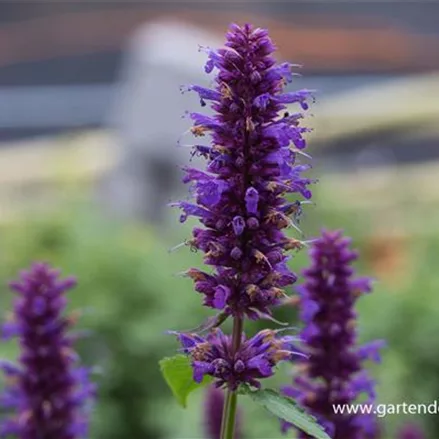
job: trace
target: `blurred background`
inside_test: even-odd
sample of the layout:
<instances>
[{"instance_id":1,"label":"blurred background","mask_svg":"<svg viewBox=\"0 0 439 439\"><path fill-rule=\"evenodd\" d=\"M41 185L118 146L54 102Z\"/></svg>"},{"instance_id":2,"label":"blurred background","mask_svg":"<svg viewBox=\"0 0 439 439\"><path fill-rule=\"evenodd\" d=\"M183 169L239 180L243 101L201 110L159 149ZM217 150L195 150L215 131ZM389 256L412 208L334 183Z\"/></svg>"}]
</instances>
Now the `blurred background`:
<instances>
[{"instance_id":1,"label":"blurred background","mask_svg":"<svg viewBox=\"0 0 439 439\"><path fill-rule=\"evenodd\" d=\"M376 278L375 292L360 302L360 340L383 338L389 342L381 365L375 368L379 403L431 403L439 394L439 272L436 265L439 252L439 49L439 2L222 2L73 2L0 3L0 281L2 310L9 310L11 297L5 284L33 260L42 259L79 278L79 286L71 295L72 307L87 310L81 324L93 333L78 345L85 363L98 366L99 400L94 413L91 439L154 438L186 439L203 438L203 392L192 394L188 410L178 408L158 371L157 360L175 351L177 345L165 330L195 328L207 313L189 281L175 275L202 259L185 247L169 254L169 250L190 235L191 223L180 227L176 214L166 203L185 196L179 166L189 160L190 149L176 146L179 139L185 144L190 121L181 116L199 106L197 97L179 93L179 86L190 83L209 85L202 69L205 59L198 46L220 46L229 22L249 22L268 28L279 49L279 59L304 65L291 87L318 89L307 123L316 130L308 136L317 184L314 189L314 205L307 206L300 226L308 238L316 235L322 227L345 229L362 255L358 271ZM244 406L244 430L247 438L281 438L276 420L265 417L252 405ZM395 431L408 422L421 425L429 439L439 438L439 417L393 415L382 420L383 438L395 438ZM275 312L278 319L295 323L295 309L285 307ZM306 253L299 253L291 263L297 272L307 263ZM16 355L15 345L2 344L0 354L10 359ZM275 384L291 380L287 366L278 375ZM249 333L258 329L249 325Z\"/></svg>"}]
</instances>

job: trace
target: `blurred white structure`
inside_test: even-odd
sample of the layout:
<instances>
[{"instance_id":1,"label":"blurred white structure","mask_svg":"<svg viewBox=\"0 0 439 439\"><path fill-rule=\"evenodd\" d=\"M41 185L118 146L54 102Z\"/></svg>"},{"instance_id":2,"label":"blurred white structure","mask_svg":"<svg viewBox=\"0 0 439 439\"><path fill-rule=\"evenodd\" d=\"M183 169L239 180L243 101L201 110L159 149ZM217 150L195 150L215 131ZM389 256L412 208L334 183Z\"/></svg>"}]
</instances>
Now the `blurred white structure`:
<instances>
[{"instance_id":1,"label":"blurred white structure","mask_svg":"<svg viewBox=\"0 0 439 439\"><path fill-rule=\"evenodd\" d=\"M124 215L149 221L161 221L168 201L184 196L181 180L182 174L179 165L189 161L191 149L177 146L178 139L183 144L189 144L194 141L190 134L183 134L192 126L189 117L183 117L187 111L196 111L200 109L199 99L196 93L180 93L180 86L190 84L209 85L210 78L204 73L204 65L207 59L206 53L199 51L199 45L217 47L220 43L210 35L191 26L176 22L162 22L148 25L138 30L130 41L123 65L117 97L110 114L110 126L115 132L119 163L104 183L102 192L105 202L114 210Z\"/></svg>"}]
</instances>

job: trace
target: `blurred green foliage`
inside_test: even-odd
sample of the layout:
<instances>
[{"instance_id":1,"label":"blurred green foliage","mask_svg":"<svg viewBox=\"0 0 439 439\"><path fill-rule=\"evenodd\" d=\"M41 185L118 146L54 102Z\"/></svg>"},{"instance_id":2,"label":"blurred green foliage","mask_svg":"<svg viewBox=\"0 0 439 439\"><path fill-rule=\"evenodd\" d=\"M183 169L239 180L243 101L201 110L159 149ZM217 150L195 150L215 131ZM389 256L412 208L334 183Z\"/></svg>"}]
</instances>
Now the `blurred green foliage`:
<instances>
[{"instance_id":1,"label":"blurred green foliage","mask_svg":"<svg viewBox=\"0 0 439 439\"><path fill-rule=\"evenodd\" d=\"M171 337L164 333L169 329L186 328L191 322L195 325L202 317L203 310L198 305L196 295L190 294L191 283L172 275L182 270L190 255L185 254L183 262L168 252L166 244L154 237L153 232L136 225L124 226L80 209L42 218L35 218L3 227L0 232L2 246L0 256L0 276L2 308L9 309L9 301L12 295L6 292L5 283L34 260L44 260L62 269L63 274L74 274L79 280L78 287L70 293L71 308L85 310L80 326L92 332L78 344L85 363L98 366L99 399L94 416L92 437L106 439L161 437L165 434L156 418L149 415L151 405L160 404L160 400L171 398L161 377L157 364L160 358L173 352L176 346ZM15 351L7 344L2 351L3 356L12 356Z\"/></svg>"},{"instance_id":2,"label":"blurred green foliage","mask_svg":"<svg viewBox=\"0 0 439 439\"><path fill-rule=\"evenodd\" d=\"M160 375L158 364L160 358L174 354L177 345L173 337L166 334L169 329L183 330L195 327L211 313L200 306L201 297L193 291L190 281L177 274L193 265L201 265L201 256L184 247L173 252L167 250L182 241L189 233L189 226L176 228L164 234L140 224L119 223L97 214L91 207L72 207L44 217L31 217L1 227L0 272L0 302L3 310L9 310L12 294L7 292L6 282L34 260L44 260L60 268L65 275L74 274L79 280L78 287L71 292L71 308L85 310L79 325L92 333L78 344L84 363L98 366L96 377L99 387L99 395L93 418L92 439L153 438L191 439L201 437L202 392L189 396L189 409L183 410L178 406ZM439 351L435 336L439 328L439 300L436 293L439 289L439 271L435 269L439 245L439 236L429 236L422 239L410 239L405 250L410 260L411 270L403 284L377 282L374 293L360 301L360 336L363 341L378 338L385 338L389 344L383 355L383 363L373 371L379 380L378 394L381 403L429 403L439 395ZM368 218L364 215L315 210L305 217L307 235L314 235L322 225L346 229L354 238L354 246L366 252L369 245ZM245 402L244 425L248 438L279 438L278 421L264 414L250 402ZM439 422L436 417L419 415L410 419L425 425L431 438L439 437ZM276 318L297 325L295 309L286 306L275 311ZM385 417L386 437L391 438L395 427L405 421L403 416ZM289 369L285 365L271 384L277 386L290 380ZM306 252L302 252L292 260L296 272L306 263ZM4 344L1 348L2 357L14 357L17 351L12 344ZM364 258L359 268L362 273L373 273L374 265ZM248 326L250 333L268 324L259 322Z\"/></svg>"}]
</instances>

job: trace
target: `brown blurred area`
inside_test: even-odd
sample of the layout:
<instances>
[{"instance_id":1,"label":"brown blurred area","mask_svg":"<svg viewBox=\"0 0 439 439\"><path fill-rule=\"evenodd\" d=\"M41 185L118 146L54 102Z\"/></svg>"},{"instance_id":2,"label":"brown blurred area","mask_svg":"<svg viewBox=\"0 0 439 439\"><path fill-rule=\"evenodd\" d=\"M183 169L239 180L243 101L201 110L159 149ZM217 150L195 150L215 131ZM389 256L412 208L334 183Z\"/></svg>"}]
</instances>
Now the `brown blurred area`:
<instances>
[{"instance_id":1,"label":"brown blurred area","mask_svg":"<svg viewBox=\"0 0 439 439\"><path fill-rule=\"evenodd\" d=\"M5 10L0 28L0 67L19 62L27 62L48 58L106 51L120 50L131 32L141 24L169 19L186 22L221 35L230 22L242 23L247 22L257 23L262 27L268 27L284 58L299 60L304 66L304 71L357 72L372 72L423 71L439 67L439 33L422 33L422 18L418 19L416 26L407 25L411 9L417 8L416 2L394 5L390 3L375 3L368 14L362 15L360 2L358 13L352 12L348 18L340 12L332 12L330 3L314 12L297 1L296 6L299 12L295 11L295 2L275 3L278 9L286 9L283 15L271 12L268 4L264 13L258 12L227 11L227 1L221 10L212 10L212 4L200 2L184 6L184 2L174 2L171 7L161 7L158 3L104 6L100 7L98 2L92 7L75 8L85 10L69 11L69 3L65 1L64 6L59 3L49 9L43 4L33 6L34 14L23 13L23 18L8 21L7 5L0 6ZM388 9L401 8L399 19L386 20L384 14ZM436 9L434 4L424 3L423 8ZM249 9L257 9L258 4L247 3ZM428 17L428 10L423 14Z\"/></svg>"}]
</instances>

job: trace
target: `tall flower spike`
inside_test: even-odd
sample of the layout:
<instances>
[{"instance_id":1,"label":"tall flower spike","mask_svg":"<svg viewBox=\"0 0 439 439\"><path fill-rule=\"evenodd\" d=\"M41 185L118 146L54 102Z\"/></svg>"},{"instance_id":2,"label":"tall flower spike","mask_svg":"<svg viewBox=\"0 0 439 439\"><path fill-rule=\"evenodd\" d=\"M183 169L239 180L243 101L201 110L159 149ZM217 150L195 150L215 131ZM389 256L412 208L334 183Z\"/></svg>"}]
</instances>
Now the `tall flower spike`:
<instances>
[{"instance_id":1,"label":"tall flower spike","mask_svg":"<svg viewBox=\"0 0 439 439\"><path fill-rule=\"evenodd\" d=\"M90 382L88 369L76 365L78 359L72 348L74 338L66 333L75 320L62 316L67 302L64 294L76 284L73 278L59 279L59 273L43 263L35 263L28 272L23 272L19 281L11 282L11 288L19 295L15 301L13 319L3 326L3 338L15 337L19 338L21 353L18 365L2 361L0 366L6 378L7 385L0 397L0 407L14 413L1 422L0 437L6 438L11 435L21 439L74 439L87 437L89 401L94 393L94 385Z\"/></svg>"},{"instance_id":2,"label":"tall flower spike","mask_svg":"<svg viewBox=\"0 0 439 439\"><path fill-rule=\"evenodd\" d=\"M356 278L351 263L357 258L357 254L349 248L350 240L342 236L341 232L324 231L322 236L316 240L310 250L311 266L304 271L305 283L299 288L301 312L301 317L305 324L301 337L305 353L309 353L309 359L298 358L298 368L301 372L296 378L293 386L284 388L285 394L296 399L315 416L326 429L332 439L364 439L377 437L377 425L374 415L359 414L334 414L334 405L354 404L360 395L367 395L367 404L373 403L375 397L374 382L363 368L363 361L368 360L379 361L379 350L383 345L383 341L377 341L358 347L357 344L355 303L360 295L371 291L370 280L363 278ZM300 439L307 439L311 437L301 432ZM283 424L284 432L289 428L289 424Z\"/></svg>"},{"instance_id":3,"label":"tall flower spike","mask_svg":"<svg viewBox=\"0 0 439 439\"><path fill-rule=\"evenodd\" d=\"M281 230L292 225L285 196L292 193L307 199L312 195L307 186L313 181L300 175L310 167L297 162L297 151L306 147L303 136L308 130L298 125L303 115L299 112L292 114L285 112L286 104L297 103L303 109L307 109L311 91L283 92L285 84L291 81L293 66L287 63L277 65L273 56L274 46L265 30L246 25L232 25L226 36L225 46L217 51L209 50L206 72L217 70L213 90L194 85L187 88L197 93L203 107L209 101L215 115L209 116L198 113L189 113L194 124L191 130L195 137L202 137L210 133L211 141L209 146L195 145L193 150L208 159L206 171L186 167L184 181L191 184L195 202L173 203L182 210L181 222L191 215L197 217L204 227L193 229L193 239L188 242L192 248L205 252L205 263L214 267L212 275L192 268L187 274L194 280L196 290L204 296L204 305L240 318L246 316L256 318L269 313L269 307L279 302L284 296L284 288L295 282L296 276L287 268L285 251L291 248L290 242Z\"/></svg>"}]
</instances>

